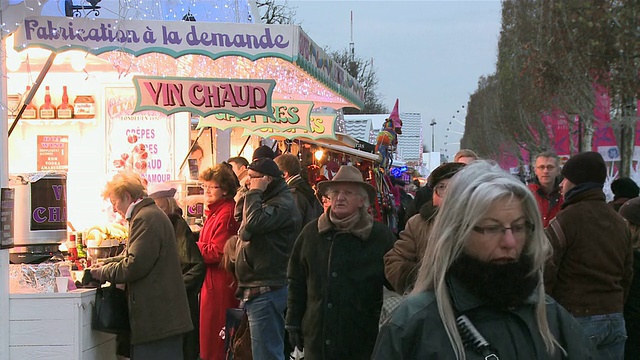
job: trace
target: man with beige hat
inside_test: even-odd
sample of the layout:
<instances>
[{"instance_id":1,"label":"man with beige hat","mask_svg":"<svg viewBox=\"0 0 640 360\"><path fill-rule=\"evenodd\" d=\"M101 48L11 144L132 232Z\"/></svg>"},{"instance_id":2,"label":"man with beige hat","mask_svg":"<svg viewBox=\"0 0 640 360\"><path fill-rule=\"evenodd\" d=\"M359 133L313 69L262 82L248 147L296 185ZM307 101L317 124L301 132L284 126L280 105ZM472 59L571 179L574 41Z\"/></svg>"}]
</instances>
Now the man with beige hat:
<instances>
[{"instance_id":1,"label":"man with beige hat","mask_svg":"<svg viewBox=\"0 0 640 360\"><path fill-rule=\"evenodd\" d=\"M295 242L288 268L289 291L286 325L292 345L304 350L306 359L370 359L378 331L378 322L381 309L383 287L385 283L383 256L392 247L395 238L388 227L374 220L368 209L376 194L375 189L363 180L361 172L353 166L342 166L332 180L318 183L318 192L329 198L332 204L319 218L306 225Z\"/></svg>"}]
</instances>

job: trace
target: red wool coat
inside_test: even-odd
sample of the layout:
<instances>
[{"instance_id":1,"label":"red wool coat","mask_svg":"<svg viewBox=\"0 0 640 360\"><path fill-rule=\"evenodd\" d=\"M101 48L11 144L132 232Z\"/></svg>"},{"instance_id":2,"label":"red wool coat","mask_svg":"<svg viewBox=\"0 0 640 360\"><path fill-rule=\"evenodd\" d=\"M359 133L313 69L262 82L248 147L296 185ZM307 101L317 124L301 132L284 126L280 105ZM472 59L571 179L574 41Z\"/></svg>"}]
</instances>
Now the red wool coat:
<instances>
[{"instance_id":1,"label":"red wool coat","mask_svg":"<svg viewBox=\"0 0 640 360\"><path fill-rule=\"evenodd\" d=\"M209 205L205 212L207 218L201 231L198 243L206 268L206 276L201 290L200 307L200 357L205 360L224 360L224 340L218 335L225 324L226 309L237 307L239 302L235 297L236 286L231 274L220 268L224 246L230 237L237 234L239 224L235 221L233 214L235 203L232 199L223 199Z\"/></svg>"}]
</instances>

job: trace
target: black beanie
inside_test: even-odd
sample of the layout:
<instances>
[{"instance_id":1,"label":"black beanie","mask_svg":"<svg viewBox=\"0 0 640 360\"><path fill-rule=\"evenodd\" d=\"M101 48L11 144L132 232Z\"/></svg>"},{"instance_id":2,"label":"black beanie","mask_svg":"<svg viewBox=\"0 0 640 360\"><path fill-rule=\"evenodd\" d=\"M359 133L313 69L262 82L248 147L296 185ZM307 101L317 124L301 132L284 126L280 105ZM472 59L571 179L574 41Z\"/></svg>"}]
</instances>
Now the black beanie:
<instances>
[{"instance_id":1,"label":"black beanie","mask_svg":"<svg viewBox=\"0 0 640 360\"><path fill-rule=\"evenodd\" d=\"M640 226L640 198L635 198L625 202L620 208L619 212L626 220L635 225Z\"/></svg>"},{"instance_id":2,"label":"black beanie","mask_svg":"<svg viewBox=\"0 0 640 360\"><path fill-rule=\"evenodd\" d=\"M268 158L273 160L276 156L276 155L273 150L269 147L265 145L262 145L254 150L253 157L252 155L252 160L256 160L262 158Z\"/></svg>"},{"instance_id":3,"label":"black beanie","mask_svg":"<svg viewBox=\"0 0 640 360\"><path fill-rule=\"evenodd\" d=\"M572 183L576 185L588 182L596 183L604 185L606 179L607 171L606 165L601 155L597 152L583 152L572 157L566 162L561 171L561 174Z\"/></svg>"},{"instance_id":4,"label":"black beanie","mask_svg":"<svg viewBox=\"0 0 640 360\"><path fill-rule=\"evenodd\" d=\"M639 196L640 189L633 179L629 178L625 177L626 178L620 178L613 181L610 186L615 198L627 198L631 199Z\"/></svg>"},{"instance_id":5,"label":"black beanie","mask_svg":"<svg viewBox=\"0 0 640 360\"><path fill-rule=\"evenodd\" d=\"M276 163L272 159L266 158L259 158L251 163L248 167L248 169L258 172L262 174L274 177L282 177L283 173L279 169Z\"/></svg>"},{"instance_id":6,"label":"black beanie","mask_svg":"<svg viewBox=\"0 0 640 360\"><path fill-rule=\"evenodd\" d=\"M463 163L454 162L450 163L446 163L439 166L430 173L428 180L428 186L433 189L434 189L437 184L441 181L452 177L461 169L466 165Z\"/></svg>"}]
</instances>

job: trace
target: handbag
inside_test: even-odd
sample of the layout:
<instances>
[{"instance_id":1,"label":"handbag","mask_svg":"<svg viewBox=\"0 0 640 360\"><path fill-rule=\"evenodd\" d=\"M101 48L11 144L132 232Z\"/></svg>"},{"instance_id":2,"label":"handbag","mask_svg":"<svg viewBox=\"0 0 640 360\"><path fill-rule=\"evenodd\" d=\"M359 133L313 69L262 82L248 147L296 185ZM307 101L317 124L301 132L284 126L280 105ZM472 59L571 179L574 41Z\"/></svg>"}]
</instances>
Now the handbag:
<instances>
[{"instance_id":1,"label":"handbag","mask_svg":"<svg viewBox=\"0 0 640 360\"><path fill-rule=\"evenodd\" d=\"M252 360L252 353L250 331L248 318L244 308L230 308L226 310L225 339L225 360Z\"/></svg>"},{"instance_id":2,"label":"handbag","mask_svg":"<svg viewBox=\"0 0 640 360\"><path fill-rule=\"evenodd\" d=\"M96 292L95 299L92 306L92 329L95 330L115 334L128 333L130 329L127 297L124 290L117 288L113 283L107 287L97 287Z\"/></svg>"}]
</instances>

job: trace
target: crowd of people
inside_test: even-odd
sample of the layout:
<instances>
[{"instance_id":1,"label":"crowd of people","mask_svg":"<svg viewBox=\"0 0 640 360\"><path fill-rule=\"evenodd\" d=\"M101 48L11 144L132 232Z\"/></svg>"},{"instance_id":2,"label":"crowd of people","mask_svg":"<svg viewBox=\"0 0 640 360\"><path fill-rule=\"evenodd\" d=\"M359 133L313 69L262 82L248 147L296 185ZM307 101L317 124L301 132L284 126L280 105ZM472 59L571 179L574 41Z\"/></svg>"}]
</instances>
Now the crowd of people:
<instances>
[{"instance_id":1,"label":"crowd of people","mask_svg":"<svg viewBox=\"0 0 640 360\"><path fill-rule=\"evenodd\" d=\"M640 268L640 202L638 185L625 177L610 184L615 199L608 204L603 190L608 168L597 152L583 152L572 157L561 167L559 156L547 151L535 156L534 180L526 184L489 161L481 160L472 150L461 150L451 163L442 164L431 172L427 184L408 195L403 182L395 182L396 205L402 208L398 234L373 218L370 209L378 194L358 168L343 164L333 178L309 185L296 155L277 155L267 145L255 149L251 162L239 156L200 171L199 178L204 194L195 200L204 202L205 221L199 233L193 233L183 218L172 188L148 191L138 175L119 172L106 186L103 195L130 225L129 243L124 253L92 266L91 276L126 286L131 332L118 337L120 355L132 359L238 360L248 353L252 359L287 360L294 349L304 352L304 359L366 360L425 359L640 359L640 279L633 276ZM249 328L244 337L229 335L228 309L243 308Z\"/></svg>"}]
</instances>

